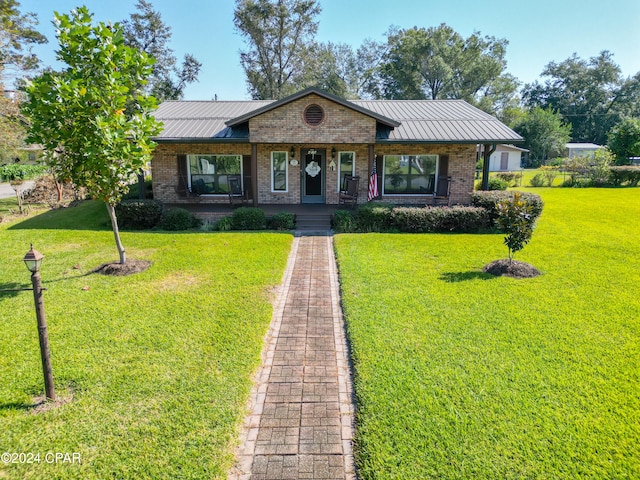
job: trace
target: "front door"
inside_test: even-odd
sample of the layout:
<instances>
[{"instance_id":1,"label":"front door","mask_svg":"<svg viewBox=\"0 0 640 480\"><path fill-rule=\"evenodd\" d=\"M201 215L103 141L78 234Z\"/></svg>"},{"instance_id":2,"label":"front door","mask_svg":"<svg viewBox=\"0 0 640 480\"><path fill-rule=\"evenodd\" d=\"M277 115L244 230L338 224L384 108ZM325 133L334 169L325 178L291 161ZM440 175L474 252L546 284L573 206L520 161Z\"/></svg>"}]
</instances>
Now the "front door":
<instances>
[{"instance_id":1,"label":"front door","mask_svg":"<svg viewBox=\"0 0 640 480\"><path fill-rule=\"evenodd\" d=\"M325 160L326 152L322 149L302 149L301 155L303 160L301 171L302 179L301 177L302 203L312 203L321 204L325 203Z\"/></svg>"}]
</instances>

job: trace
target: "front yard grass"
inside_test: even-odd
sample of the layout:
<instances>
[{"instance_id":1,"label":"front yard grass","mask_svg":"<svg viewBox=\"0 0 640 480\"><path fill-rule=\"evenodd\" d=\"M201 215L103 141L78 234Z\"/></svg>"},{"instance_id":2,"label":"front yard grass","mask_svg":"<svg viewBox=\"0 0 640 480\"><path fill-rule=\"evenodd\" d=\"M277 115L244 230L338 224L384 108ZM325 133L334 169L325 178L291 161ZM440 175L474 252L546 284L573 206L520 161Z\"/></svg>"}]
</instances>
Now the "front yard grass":
<instances>
[{"instance_id":1,"label":"front yard grass","mask_svg":"<svg viewBox=\"0 0 640 480\"><path fill-rule=\"evenodd\" d=\"M640 189L526 189L541 194L546 205L530 244L515 258L531 263L544 273L535 279L495 278L481 272L482 266L507 254L502 235L399 235L388 234L340 235L335 240L341 278L343 301L356 372L357 419L356 458L362 479L640 478L640 220Z\"/></svg>"},{"instance_id":2,"label":"front yard grass","mask_svg":"<svg viewBox=\"0 0 640 480\"><path fill-rule=\"evenodd\" d=\"M71 402L40 414L33 411L33 399L44 390L32 293L0 293L0 452L41 453L40 464L0 464L0 478L61 479L227 478L251 386L251 374L259 364L263 339L271 319L273 287L280 283L292 239L291 235L272 233L121 233L129 258L153 261L151 269L129 277L110 277L87 273L102 263L118 259L103 203L87 202L76 208L49 212L29 219L0 226L0 290L30 286L28 273L21 260L31 244L45 255L42 271L54 377L58 396L73 396ZM80 453L81 464L45 463L46 452Z\"/></svg>"}]
</instances>

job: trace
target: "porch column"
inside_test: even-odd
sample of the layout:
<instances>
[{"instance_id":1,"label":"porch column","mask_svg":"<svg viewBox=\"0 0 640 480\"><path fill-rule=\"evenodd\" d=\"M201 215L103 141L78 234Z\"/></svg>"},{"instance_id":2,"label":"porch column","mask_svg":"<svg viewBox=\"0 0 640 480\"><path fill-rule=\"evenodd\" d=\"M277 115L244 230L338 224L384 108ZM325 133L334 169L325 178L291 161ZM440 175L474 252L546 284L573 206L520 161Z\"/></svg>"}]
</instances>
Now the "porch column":
<instances>
[{"instance_id":1,"label":"porch column","mask_svg":"<svg viewBox=\"0 0 640 480\"><path fill-rule=\"evenodd\" d=\"M491 154L495 152L496 148L496 144L485 144L484 149L483 171L481 187L481 190L486 191L488 190L489 173L490 159Z\"/></svg>"},{"instance_id":2,"label":"porch column","mask_svg":"<svg viewBox=\"0 0 640 480\"><path fill-rule=\"evenodd\" d=\"M253 206L256 207L258 206L258 182L257 159L257 144L253 143L251 146L251 184L253 200Z\"/></svg>"}]
</instances>

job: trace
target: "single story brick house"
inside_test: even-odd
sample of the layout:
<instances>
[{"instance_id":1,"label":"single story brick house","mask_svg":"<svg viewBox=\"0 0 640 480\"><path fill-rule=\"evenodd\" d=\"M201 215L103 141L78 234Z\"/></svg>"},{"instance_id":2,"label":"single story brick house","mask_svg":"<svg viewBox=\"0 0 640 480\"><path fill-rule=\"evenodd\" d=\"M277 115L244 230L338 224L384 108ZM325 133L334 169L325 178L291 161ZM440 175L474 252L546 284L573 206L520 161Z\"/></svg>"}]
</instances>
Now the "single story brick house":
<instances>
[{"instance_id":1,"label":"single story brick house","mask_svg":"<svg viewBox=\"0 0 640 480\"><path fill-rule=\"evenodd\" d=\"M161 104L154 115L164 123L164 131L154 140L158 143L152 161L153 188L154 198L170 204L228 204L228 175L241 179L242 187L253 205L337 204L344 174L359 176L358 203L366 203L370 175L375 161L377 170L379 195L383 201L405 204L430 203L438 177L451 177L451 204L469 204L474 185L477 144L491 146L502 143L521 142L522 138L495 118L461 100L367 100L347 101L313 87L277 101L168 101Z\"/></svg>"}]
</instances>

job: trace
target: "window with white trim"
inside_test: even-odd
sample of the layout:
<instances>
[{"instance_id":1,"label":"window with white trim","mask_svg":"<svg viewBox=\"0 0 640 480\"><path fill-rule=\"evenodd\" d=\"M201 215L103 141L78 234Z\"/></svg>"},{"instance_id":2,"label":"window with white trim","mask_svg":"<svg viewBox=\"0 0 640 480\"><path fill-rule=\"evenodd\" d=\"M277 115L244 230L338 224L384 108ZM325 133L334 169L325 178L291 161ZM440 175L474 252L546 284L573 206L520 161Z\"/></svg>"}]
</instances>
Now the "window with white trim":
<instances>
[{"instance_id":1,"label":"window with white trim","mask_svg":"<svg viewBox=\"0 0 640 480\"><path fill-rule=\"evenodd\" d=\"M209 155L193 154L188 156L189 176L189 186L192 191L205 195L228 194L228 176L233 175L239 175L242 181L242 155Z\"/></svg>"},{"instance_id":2,"label":"window with white trim","mask_svg":"<svg viewBox=\"0 0 640 480\"><path fill-rule=\"evenodd\" d=\"M355 175L355 152L338 152L338 191L345 190L344 179L344 175Z\"/></svg>"},{"instance_id":3,"label":"window with white trim","mask_svg":"<svg viewBox=\"0 0 640 480\"><path fill-rule=\"evenodd\" d=\"M271 153L271 192L288 192L288 154L284 151L275 151Z\"/></svg>"},{"instance_id":4,"label":"window with white trim","mask_svg":"<svg viewBox=\"0 0 640 480\"><path fill-rule=\"evenodd\" d=\"M437 175L438 155L385 155L384 159L383 176L383 195L420 195L433 194Z\"/></svg>"}]
</instances>

